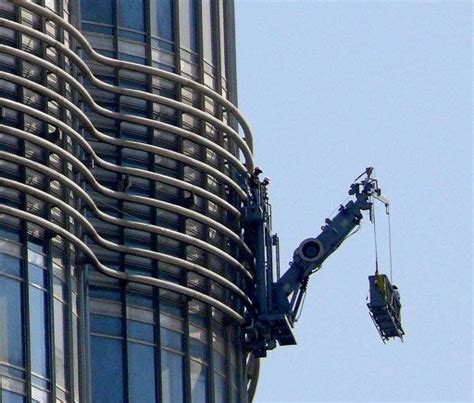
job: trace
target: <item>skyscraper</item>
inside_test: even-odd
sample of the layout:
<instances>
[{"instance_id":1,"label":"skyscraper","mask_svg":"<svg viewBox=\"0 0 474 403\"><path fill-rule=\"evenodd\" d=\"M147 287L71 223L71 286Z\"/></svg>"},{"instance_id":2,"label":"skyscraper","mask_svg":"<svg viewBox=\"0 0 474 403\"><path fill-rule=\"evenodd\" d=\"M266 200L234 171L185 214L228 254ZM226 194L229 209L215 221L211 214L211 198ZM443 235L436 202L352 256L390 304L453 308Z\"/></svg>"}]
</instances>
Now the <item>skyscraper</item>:
<instances>
[{"instance_id":1,"label":"skyscraper","mask_svg":"<svg viewBox=\"0 0 474 403\"><path fill-rule=\"evenodd\" d=\"M245 402L247 398L247 375L243 324L251 303L246 291L253 286L251 250L243 241L239 207L246 196L243 180L253 168L251 132L237 108L233 0L0 0L0 403L33 401L40 402Z\"/></svg>"}]
</instances>

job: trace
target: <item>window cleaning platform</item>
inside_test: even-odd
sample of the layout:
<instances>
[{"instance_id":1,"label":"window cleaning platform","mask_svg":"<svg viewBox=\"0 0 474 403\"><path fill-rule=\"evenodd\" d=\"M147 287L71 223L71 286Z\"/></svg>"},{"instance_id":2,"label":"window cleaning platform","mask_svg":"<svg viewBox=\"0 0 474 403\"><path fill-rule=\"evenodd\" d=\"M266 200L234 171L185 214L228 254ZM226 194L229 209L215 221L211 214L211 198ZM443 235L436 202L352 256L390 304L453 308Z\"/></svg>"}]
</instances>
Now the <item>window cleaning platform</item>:
<instances>
[{"instance_id":1,"label":"window cleaning platform","mask_svg":"<svg viewBox=\"0 0 474 403\"><path fill-rule=\"evenodd\" d=\"M384 343L391 338L398 337L403 340L404 332L401 325L401 307L400 298L397 287L392 285L386 275L380 274L369 276L369 301L368 306L370 315Z\"/></svg>"}]
</instances>

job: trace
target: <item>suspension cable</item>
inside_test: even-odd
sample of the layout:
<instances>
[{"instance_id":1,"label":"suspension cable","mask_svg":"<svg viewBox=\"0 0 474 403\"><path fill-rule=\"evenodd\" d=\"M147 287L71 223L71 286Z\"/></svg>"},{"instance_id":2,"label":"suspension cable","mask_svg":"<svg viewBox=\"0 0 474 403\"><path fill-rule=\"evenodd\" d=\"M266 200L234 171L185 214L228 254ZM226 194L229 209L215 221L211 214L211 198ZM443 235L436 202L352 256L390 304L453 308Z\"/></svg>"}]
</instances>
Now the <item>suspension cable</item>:
<instances>
[{"instance_id":1,"label":"suspension cable","mask_svg":"<svg viewBox=\"0 0 474 403\"><path fill-rule=\"evenodd\" d=\"M392 255L392 246L391 227L391 216L389 208L389 206L387 203L386 208L386 213L388 217L388 225L389 245L389 255L390 275L390 282L393 283L393 274Z\"/></svg>"},{"instance_id":2,"label":"suspension cable","mask_svg":"<svg viewBox=\"0 0 474 403\"><path fill-rule=\"evenodd\" d=\"M375 273L378 274L378 252L377 237L376 224L375 211L375 207L373 203L372 204L371 208L372 210L372 218L374 234L375 257L375 269L376 267Z\"/></svg>"}]
</instances>

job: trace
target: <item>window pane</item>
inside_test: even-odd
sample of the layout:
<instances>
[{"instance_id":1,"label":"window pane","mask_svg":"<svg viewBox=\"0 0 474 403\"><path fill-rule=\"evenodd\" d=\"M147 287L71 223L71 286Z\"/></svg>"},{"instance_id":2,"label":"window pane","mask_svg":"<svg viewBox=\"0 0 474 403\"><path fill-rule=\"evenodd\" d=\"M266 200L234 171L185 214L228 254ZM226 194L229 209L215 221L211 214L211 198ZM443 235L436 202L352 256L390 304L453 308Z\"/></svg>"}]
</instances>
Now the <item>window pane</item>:
<instances>
[{"instance_id":1,"label":"window pane","mask_svg":"<svg viewBox=\"0 0 474 403\"><path fill-rule=\"evenodd\" d=\"M135 321L128 321L127 324L128 337L139 340L143 340L152 343L154 342L154 327L153 325Z\"/></svg>"},{"instance_id":2,"label":"window pane","mask_svg":"<svg viewBox=\"0 0 474 403\"><path fill-rule=\"evenodd\" d=\"M224 6L224 2L223 0L219 0L219 17L220 39L220 45L221 65L221 69L225 77L226 73L226 64L225 43L226 36L225 31L225 24L224 17L225 19Z\"/></svg>"},{"instance_id":3,"label":"window pane","mask_svg":"<svg viewBox=\"0 0 474 403\"><path fill-rule=\"evenodd\" d=\"M157 35L167 40L174 41L174 36L173 21L174 17L173 2L172 0L157 0L157 12L156 10L157 18Z\"/></svg>"},{"instance_id":4,"label":"window pane","mask_svg":"<svg viewBox=\"0 0 474 403\"><path fill-rule=\"evenodd\" d=\"M92 401L95 403L107 403L111 402L118 403L123 402L123 372L122 341L120 340L95 336L91 336L91 354L92 368L91 372L92 386Z\"/></svg>"},{"instance_id":5,"label":"window pane","mask_svg":"<svg viewBox=\"0 0 474 403\"><path fill-rule=\"evenodd\" d=\"M178 351L183 351L183 336L181 333L170 330L162 327L160 330L161 332L161 343L163 347L165 347Z\"/></svg>"},{"instance_id":6,"label":"window pane","mask_svg":"<svg viewBox=\"0 0 474 403\"><path fill-rule=\"evenodd\" d=\"M118 12L119 16L119 26L139 31L145 31L144 4L144 0L120 0Z\"/></svg>"},{"instance_id":7,"label":"window pane","mask_svg":"<svg viewBox=\"0 0 474 403\"><path fill-rule=\"evenodd\" d=\"M183 358L181 355L162 350L161 354L162 368L161 374L162 384L162 395L164 403L184 402L183 389Z\"/></svg>"},{"instance_id":8,"label":"window pane","mask_svg":"<svg viewBox=\"0 0 474 403\"><path fill-rule=\"evenodd\" d=\"M21 303L21 287L20 282L0 277L0 360L22 367L24 358L23 353L22 320L21 312L23 311Z\"/></svg>"},{"instance_id":9,"label":"window pane","mask_svg":"<svg viewBox=\"0 0 474 403\"><path fill-rule=\"evenodd\" d=\"M9 255L0 253L0 273L4 273L12 275L19 277L20 275L20 259Z\"/></svg>"},{"instance_id":10,"label":"window pane","mask_svg":"<svg viewBox=\"0 0 474 403\"><path fill-rule=\"evenodd\" d=\"M82 20L90 21L95 22L111 25L113 24L113 4L112 0L81 0L81 6Z\"/></svg>"},{"instance_id":11,"label":"window pane","mask_svg":"<svg viewBox=\"0 0 474 403\"><path fill-rule=\"evenodd\" d=\"M190 353L193 358L196 358L202 361L206 362L208 361L207 346L207 345L193 338L189 338L190 344Z\"/></svg>"},{"instance_id":12,"label":"window pane","mask_svg":"<svg viewBox=\"0 0 474 403\"><path fill-rule=\"evenodd\" d=\"M197 51L198 47L197 17L197 0L180 0L179 3L180 10L179 14L180 22L180 32L181 46L185 48L189 49L193 51Z\"/></svg>"},{"instance_id":13,"label":"window pane","mask_svg":"<svg viewBox=\"0 0 474 403\"><path fill-rule=\"evenodd\" d=\"M122 322L120 318L92 314L90 317L90 329L91 333L95 333L111 335L120 336L122 333Z\"/></svg>"},{"instance_id":14,"label":"window pane","mask_svg":"<svg viewBox=\"0 0 474 403\"><path fill-rule=\"evenodd\" d=\"M47 278L47 271L45 270L41 267L31 263L28 264L29 276L29 281L30 283L38 285L44 288L46 288Z\"/></svg>"},{"instance_id":15,"label":"window pane","mask_svg":"<svg viewBox=\"0 0 474 403\"><path fill-rule=\"evenodd\" d=\"M150 296L134 292L127 292L127 304L129 304L139 306L147 307L152 309L154 306L154 302L152 298ZM122 135L123 137L123 133L122 131Z\"/></svg>"},{"instance_id":16,"label":"window pane","mask_svg":"<svg viewBox=\"0 0 474 403\"><path fill-rule=\"evenodd\" d=\"M196 362L191 360L191 383L192 403L203 403L207 402L207 374L208 372L207 367L200 364Z\"/></svg>"},{"instance_id":17,"label":"window pane","mask_svg":"<svg viewBox=\"0 0 474 403\"><path fill-rule=\"evenodd\" d=\"M214 366L215 370L219 371L220 373L225 374L226 368L226 359L224 355L219 352L215 350L214 351Z\"/></svg>"},{"instance_id":18,"label":"window pane","mask_svg":"<svg viewBox=\"0 0 474 403\"><path fill-rule=\"evenodd\" d=\"M214 373L214 377L215 399L215 403L224 403L228 401L225 399L226 395L226 386L225 377L217 373Z\"/></svg>"},{"instance_id":19,"label":"window pane","mask_svg":"<svg viewBox=\"0 0 474 403\"><path fill-rule=\"evenodd\" d=\"M30 329L31 335L30 339L31 347L31 363L33 372L47 378L48 377L47 358L48 345L47 340L47 327L46 304L46 293L34 287L30 287Z\"/></svg>"},{"instance_id":20,"label":"window pane","mask_svg":"<svg viewBox=\"0 0 474 403\"><path fill-rule=\"evenodd\" d=\"M91 286L89 289L89 294L90 298L103 299L113 301L121 301L121 298L120 291L116 289L99 287Z\"/></svg>"},{"instance_id":21,"label":"window pane","mask_svg":"<svg viewBox=\"0 0 474 403\"><path fill-rule=\"evenodd\" d=\"M2 402L3 403L24 403L25 400L24 397L18 394L4 390L1 392Z\"/></svg>"},{"instance_id":22,"label":"window pane","mask_svg":"<svg viewBox=\"0 0 474 403\"><path fill-rule=\"evenodd\" d=\"M59 301L55 299L54 302L54 328L55 356L56 376L56 380L57 384L65 388L66 374L66 370L65 366L66 362L65 357L65 350L67 333L65 331L66 326L65 322L65 318L64 305Z\"/></svg>"},{"instance_id":23,"label":"window pane","mask_svg":"<svg viewBox=\"0 0 474 403\"><path fill-rule=\"evenodd\" d=\"M155 370L155 362L154 347L143 345L136 343L129 343L129 391L130 397L129 402L134 403L155 402L155 390L156 392L155 381L156 377Z\"/></svg>"},{"instance_id":24,"label":"window pane","mask_svg":"<svg viewBox=\"0 0 474 403\"><path fill-rule=\"evenodd\" d=\"M204 58L213 65L215 62L214 58L215 52L214 48L215 46L214 22L213 9L212 4L215 4L210 0L202 0L202 12L203 48Z\"/></svg>"},{"instance_id":25,"label":"window pane","mask_svg":"<svg viewBox=\"0 0 474 403\"><path fill-rule=\"evenodd\" d=\"M8 239L11 240L19 242L19 230L13 227L6 225L0 225L0 238Z\"/></svg>"}]
</instances>

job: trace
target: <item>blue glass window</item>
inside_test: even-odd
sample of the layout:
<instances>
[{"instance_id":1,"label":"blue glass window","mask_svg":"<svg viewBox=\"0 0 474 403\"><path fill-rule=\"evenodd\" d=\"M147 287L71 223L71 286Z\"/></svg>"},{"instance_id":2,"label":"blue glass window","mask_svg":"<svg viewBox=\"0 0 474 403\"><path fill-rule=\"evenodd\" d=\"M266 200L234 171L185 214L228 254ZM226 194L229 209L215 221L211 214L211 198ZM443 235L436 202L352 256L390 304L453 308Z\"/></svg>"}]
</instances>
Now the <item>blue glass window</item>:
<instances>
[{"instance_id":1,"label":"blue glass window","mask_svg":"<svg viewBox=\"0 0 474 403\"><path fill-rule=\"evenodd\" d=\"M203 48L204 58L208 60L211 64L215 63L215 37L215 27L214 10L213 6L215 3L210 0L202 0L202 18L203 44Z\"/></svg>"},{"instance_id":2,"label":"blue glass window","mask_svg":"<svg viewBox=\"0 0 474 403\"><path fill-rule=\"evenodd\" d=\"M181 333L170 330L162 327L160 330L161 332L161 343L163 347L169 348L178 351L182 351L183 349L183 337Z\"/></svg>"},{"instance_id":3,"label":"blue glass window","mask_svg":"<svg viewBox=\"0 0 474 403\"><path fill-rule=\"evenodd\" d=\"M162 392L163 402L167 403L184 402L183 387L183 374L184 368L182 356L162 349L161 356L161 366Z\"/></svg>"},{"instance_id":4,"label":"blue glass window","mask_svg":"<svg viewBox=\"0 0 474 403\"><path fill-rule=\"evenodd\" d=\"M16 257L5 254L0 253L0 273L3 273L16 276L19 277L21 268L20 265L20 259Z\"/></svg>"},{"instance_id":5,"label":"blue glass window","mask_svg":"<svg viewBox=\"0 0 474 403\"><path fill-rule=\"evenodd\" d=\"M34 287L30 286L30 302L29 300L30 308L30 330L31 334L30 341L32 371L46 378L48 377L48 343L47 330L46 299L46 293Z\"/></svg>"},{"instance_id":6,"label":"blue glass window","mask_svg":"<svg viewBox=\"0 0 474 403\"><path fill-rule=\"evenodd\" d=\"M127 324L128 337L134 339L146 341L152 343L154 342L154 327L153 325L135 321L128 321Z\"/></svg>"},{"instance_id":7,"label":"blue glass window","mask_svg":"<svg viewBox=\"0 0 474 403\"><path fill-rule=\"evenodd\" d=\"M203 403L207 402L207 385L208 387L207 376L208 370L206 366L200 364L194 361L191 361L191 385L192 403Z\"/></svg>"},{"instance_id":8,"label":"blue glass window","mask_svg":"<svg viewBox=\"0 0 474 403\"><path fill-rule=\"evenodd\" d=\"M136 343L129 343L128 347L129 358L128 362L129 378L129 402L132 403L154 402L156 389L155 382L156 377L155 368L155 362L154 347L149 346Z\"/></svg>"},{"instance_id":9,"label":"blue glass window","mask_svg":"<svg viewBox=\"0 0 474 403\"><path fill-rule=\"evenodd\" d=\"M226 76L226 57L225 46L226 34L225 30L226 26L225 21L224 4L223 0L219 0L219 19L220 41L220 48L219 50L221 58L221 68L224 76L225 74Z\"/></svg>"},{"instance_id":10,"label":"blue glass window","mask_svg":"<svg viewBox=\"0 0 474 403\"><path fill-rule=\"evenodd\" d=\"M157 0L156 20L157 34L160 37L166 39L170 41L174 41L174 9L172 0Z\"/></svg>"},{"instance_id":11,"label":"blue glass window","mask_svg":"<svg viewBox=\"0 0 474 403\"><path fill-rule=\"evenodd\" d=\"M22 319L21 284L17 281L0 277L0 360L22 367L24 360L23 348Z\"/></svg>"},{"instance_id":12,"label":"blue glass window","mask_svg":"<svg viewBox=\"0 0 474 403\"><path fill-rule=\"evenodd\" d=\"M226 397L226 386L225 377L217 373L214 373L214 382L215 398L215 402L218 403L223 403L227 402Z\"/></svg>"},{"instance_id":13,"label":"blue glass window","mask_svg":"<svg viewBox=\"0 0 474 403\"><path fill-rule=\"evenodd\" d=\"M1 393L2 403L23 403L26 401L25 400L24 396L8 391L4 390Z\"/></svg>"},{"instance_id":14,"label":"blue glass window","mask_svg":"<svg viewBox=\"0 0 474 403\"><path fill-rule=\"evenodd\" d=\"M63 304L55 298L54 303L54 332L55 354L56 378L56 382L65 389L66 381L66 365L65 354L66 352L65 347L67 344L67 337L65 317L65 308Z\"/></svg>"},{"instance_id":15,"label":"blue glass window","mask_svg":"<svg viewBox=\"0 0 474 403\"><path fill-rule=\"evenodd\" d=\"M0 237L3 238L19 242L19 232L17 229L7 225L0 225Z\"/></svg>"},{"instance_id":16,"label":"blue glass window","mask_svg":"<svg viewBox=\"0 0 474 403\"><path fill-rule=\"evenodd\" d=\"M180 0L179 4L180 8L180 32L181 46L191 50L197 53L198 47L198 33L197 26L198 28L197 15L197 0Z\"/></svg>"},{"instance_id":17,"label":"blue glass window","mask_svg":"<svg viewBox=\"0 0 474 403\"><path fill-rule=\"evenodd\" d=\"M193 358L196 358L206 362L208 361L207 346L207 345L193 338L190 338L190 353Z\"/></svg>"},{"instance_id":18,"label":"blue glass window","mask_svg":"<svg viewBox=\"0 0 474 403\"><path fill-rule=\"evenodd\" d=\"M30 283L38 285L44 288L46 288L47 275L47 271L40 267L31 263L28 264L29 274L29 281Z\"/></svg>"},{"instance_id":19,"label":"blue glass window","mask_svg":"<svg viewBox=\"0 0 474 403\"><path fill-rule=\"evenodd\" d=\"M92 401L95 403L108 403L112 402L117 403L123 402L123 369L122 340L93 336L91 336L91 355L92 373L91 377L92 381Z\"/></svg>"},{"instance_id":20,"label":"blue glass window","mask_svg":"<svg viewBox=\"0 0 474 403\"><path fill-rule=\"evenodd\" d=\"M111 25L113 24L113 0L81 0L81 8L82 20L83 20Z\"/></svg>"},{"instance_id":21,"label":"blue glass window","mask_svg":"<svg viewBox=\"0 0 474 403\"><path fill-rule=\"evenodd\" d=\"M113 29L112 27L99 25L92 23L82 23L81 25L82 31L89 32L94 32L103 34L112 35L113 33ZM83 58L86 59L87 55L88 54Z\"/></svg>"},{"instance_id":22,"label":"blue glass window","mask_svg":"<svg viewBox=\"0 0 474 403\"><path fill-rule=\"evenodd\" d=\"M118 25L121 27L143 32L145 31L145 9L144 0L119 0L119 6L118 10L119 18Z\"/></svg>"},{"instance_id":23,"label":"blue glass window","mask_svg":"<svg viewBox=\"0 0 474 403\"><path fill-rule=\"evenodd\" d=\"M90 317L90 329L91 333L95 333L119 336L122 334L122 322L120 318L92 314Z\"/></svg>"},{"instance_id":24,"label":"blue glass window","mask_svg":"<svg viewBox=\"0 0 474 403\"><path fill-rule=\"evenodd\" d=\"M90 298L104 299L106 300L117 301L121 301L121 298L120 291L116 289L107 288L92 286L89 289L89 294Z\"/></svg>"},{"instance_id":25,"label":"blue glass window","mask_svg":"<svg viewBox=\"0 0 474 403\"><path fill-rule=\"evenodd\" d=\"M140 293L132 292L128 291L130 292L127 292L127 304L152 308L154 307L154 303L153 299L149 296Z\"/></svg>"},{"instance_id":26,"label":"blue glass window","mask_svg":"<svg viewBox=\"0 0 474 403\"><path fill-rule=\"evenodd\" d=\"M215 369L223 374L225 373L226 369L226 360L224 355L219 352L214 350L214 367Z\"/></svg>"}]
</instances>

